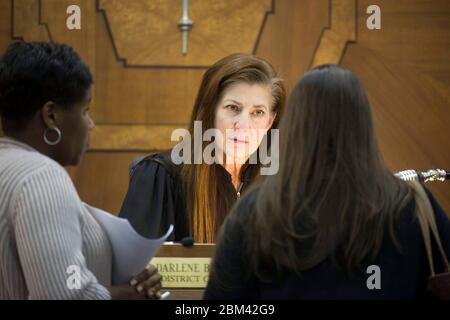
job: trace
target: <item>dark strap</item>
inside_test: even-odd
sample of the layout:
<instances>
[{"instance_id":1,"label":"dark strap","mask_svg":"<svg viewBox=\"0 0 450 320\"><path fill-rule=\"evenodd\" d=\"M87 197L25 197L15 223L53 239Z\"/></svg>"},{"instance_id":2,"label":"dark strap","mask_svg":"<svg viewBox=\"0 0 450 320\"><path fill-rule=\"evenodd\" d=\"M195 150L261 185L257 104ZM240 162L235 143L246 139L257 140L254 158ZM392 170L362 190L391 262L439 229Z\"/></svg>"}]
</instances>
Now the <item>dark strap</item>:
<instances>
[{"instance_id":1,"label":"dark strap","mask_svg":"<svg viewBox=\"0 0 450 320\"><path fill-rule=\"evenodd\" d=\"M415 182L407 182L413 188L416 202L417 214L421 228L431 273L432 276L435 276L435 270L433 260L432 248L431 243L431 237L433 237L437 246L438 251L441 258L444 264L445 272L450 272L450 265L442 245L438 231L432 207L427 195L422 185L418 182L414 181Z\"/></svg>"}]
</instances>

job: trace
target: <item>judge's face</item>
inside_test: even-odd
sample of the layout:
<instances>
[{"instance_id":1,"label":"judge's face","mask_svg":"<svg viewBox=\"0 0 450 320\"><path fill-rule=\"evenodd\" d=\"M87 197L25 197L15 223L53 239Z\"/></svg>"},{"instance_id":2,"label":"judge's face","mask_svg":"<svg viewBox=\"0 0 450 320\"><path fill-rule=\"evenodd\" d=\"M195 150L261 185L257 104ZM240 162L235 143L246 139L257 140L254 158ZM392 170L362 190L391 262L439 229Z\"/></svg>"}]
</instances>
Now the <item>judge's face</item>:
<instances>
[{"instance_id":1,"label":"judge's face","mask_svg":"<svg viewBox=\"0 0 450 320\"><path fill-rule=\"evenodd\" d=\"M216 108L215 121L215 128L219 130L221 134L216 140L216 149L226 156L226 163L238 163L243 164L258 148L264 136L270 128L273 122L275 115L272 111L272 98L270 86L259 84L250 84L243 82L239 82L226 88Z\"/></svg>"}]
</instances>

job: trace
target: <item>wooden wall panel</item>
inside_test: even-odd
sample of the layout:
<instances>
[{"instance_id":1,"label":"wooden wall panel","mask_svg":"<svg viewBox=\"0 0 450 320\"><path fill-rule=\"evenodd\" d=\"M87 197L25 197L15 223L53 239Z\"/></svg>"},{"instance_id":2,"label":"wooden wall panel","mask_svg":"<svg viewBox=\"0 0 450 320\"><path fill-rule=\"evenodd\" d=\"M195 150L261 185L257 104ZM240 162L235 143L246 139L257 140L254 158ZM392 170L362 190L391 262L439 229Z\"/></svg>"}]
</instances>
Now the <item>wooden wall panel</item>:
<instances>
[{"instance_id":1,"label":"wooden wall panel","mask_svg":"<svg viewBox=\"0 0 450 320\"><path fill-rule=\"evenodd\" d=\"M71 171L73 180L79 192L81 199L87 203L91 204L115 214L118 214L127 190L129 178L129 166L132 160L138 157L145 155L145 153L129 152L88 152L85 157L75 172Z\"/></svg>"},{"instance_id":2,"label":"wooden wall panel","mask_svg":"<svg viewBox=\"0 0 450 320\"><path fill-rule=\"evenodd\" d=\"M450 56L450 1L420 1L416 0L400 1L370 1L362 0L358 2L359 11L358 36L355 44L350 44L343 58L342 64L356 73L363 82L367 90L373 111L376 128L384 158L391 170L396 171L410 168L424 170L435 168L450 169L450 84L449 80ZM382 11L382 29L377 31L371 31L366 28L366 7L372 4L378 4ZM435 182L427 185L450 215L450 184Z\"/></svg>"},{"instance_id":3,"label":"wooden wall panel","mask_svg":"<svg viewBox=\"0 0 450 320\"><path fill-rule=\"evenodd\" d=\"M286 79L288 86L291 88L301 75L310 68L316 51L323 33L331 26L330 21L330 0L298 0L280 1L278 0L274 2L274 14L268 16L265 28L256 54L270 61L279 72L282 78Z\"/></svg>"},{"instance_id":4,"label":"wooden wall panel","mask_svg":"<svg viewBox=\"0 0 450 320\"><path fill-rule=\"evenodd\" d=\"M16 39L31 39L37 41L49 41L50 39L49 29L42 19L42 14L40 2L39 0L16 0L11 2L12 6L12 36Z\"/></svg>"},{"instance_id":5,"label":"wooden wall panel","mask_svg":"<svg viewBox=\"0 0 450 320\"><path fill-rule=\"evenodd\" d=\"M171 141L171 136L173 131L179 128L179 126L164 125L146 126L132 125L134 126L107 125L103 125L96 128L91 136L91 150L96 151L143 151L162 150L172 148L177 142Z\"/></svg>"},{"instance_id":6,"label":"wooden wall panel","mask_svg":"<svg viewBox=\"0 0 450 320\"><path fill-rule=\"evenodd\" d=\"M98 124L149 124L175 124L183 126L188 122L190 114L204 69L146 68L138 68L126 67L115 57L113 47L108 34L105 20L101 14L97 12L96 19L96 62L95 66L96 74L96 90L95 119Z\"/></svg>"},{"instance_id":7,"label":"wooden wall panel","mask_svg":"<svg viewBox=\"0 0 450 320\"><path fill-rule=\"evenodd\" d=\"M359 5L361 18L358 30L358 44L364 46L393 61L409 67L424 75L430 76L446 85L450 85L450 65L449 61L450 33L450 1L446 0L398 0L394 1L384 0L379 1L360 0ZM382 30L375 32L367 29L364 24L366 15L363 11L370 4L378 4L382 9Z\"/></svg>"}]
</instances>

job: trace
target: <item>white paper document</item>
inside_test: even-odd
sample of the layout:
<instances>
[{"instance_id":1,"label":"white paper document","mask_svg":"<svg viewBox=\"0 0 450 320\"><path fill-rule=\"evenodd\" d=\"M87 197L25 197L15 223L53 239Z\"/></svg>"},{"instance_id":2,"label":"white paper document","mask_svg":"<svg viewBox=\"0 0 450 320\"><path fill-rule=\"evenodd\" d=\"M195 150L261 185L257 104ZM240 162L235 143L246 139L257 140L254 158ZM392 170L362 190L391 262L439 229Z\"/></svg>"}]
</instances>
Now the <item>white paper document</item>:
<instances>
[{"instance_id":1,"label":"white paper document","mask_svg":"<svg viewBox=\"0 0 450 320\"><path fill-rule=\"evenodd\" d=\"M100 209L85 204L86 209L90 212L103 228L108 236L112 247L113 255L112 282L115 285L126 284L134 276L143 271L160 247L173 231L173 225L171 225L165 235L160 238L154 239L148 239L138 234L133 228L127 219L118 217Z\"/></svg>"}]
</instances>

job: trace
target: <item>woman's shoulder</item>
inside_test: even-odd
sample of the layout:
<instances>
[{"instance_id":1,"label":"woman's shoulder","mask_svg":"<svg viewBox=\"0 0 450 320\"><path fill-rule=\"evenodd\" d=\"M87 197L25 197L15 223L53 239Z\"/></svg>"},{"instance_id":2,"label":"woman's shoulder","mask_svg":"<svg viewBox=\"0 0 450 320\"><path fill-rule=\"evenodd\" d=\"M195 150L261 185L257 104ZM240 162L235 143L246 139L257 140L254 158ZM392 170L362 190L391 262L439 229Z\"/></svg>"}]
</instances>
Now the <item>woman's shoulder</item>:
<instances>
[{"instance_id":1,"label":"woman's shoulder","mask_svg":"<svg viewBox=\"0 0 450 320\"><path fill-rule=\"evenodd\" d=\"M161 152L153 153L137 158L133 160L130 166L130 178L132 179L136 174L140 174L149 172L160 171L174 178L178 178L181 169L181 165L178 165L173 162L171 156L171 150Z\"/></svg>"},{"instance_id":2,"label":"woman's shoulder","mask_svg":"<svg viewBox=\"0 0 450 320\"><path fill-rule=\"evenodd\" d=\"M44 172L56 174L60 176L68 176L68 175L64 168L54 160L36 151L32 151L24 149L10 149L2 151L2 160L0 161L1 171L13 174L16 180L25 181L32 178L38 174L42 174Z\"/></svg>"},{"instance_id":3,"label":"woman's shoulder","mask_svg":"<svg viewBox=\"0 0 450 320\"><path fill-rule=\"evenodd\" d=\"M417 199L413 196L403 208L400 222L398 226L398 235L400 236L400 240L409 246L415 241L418 243L422 244L422 238L423 236L419 220L419 214L417 208ZM426 188L424 188L426 194L434 216L435 223L437 227L439 236L446 252L450 255L450 218L431 192Z\"/></svg>"},{"instance_id":4,"label":"woman's shoulder","mask_svg":"<svg viewBox=\"0 0 450 320\"><path fill-rule=\"evenodd\" d=\"M153 238L162 236L167 230L170 224L175 224L175 240L188 233L184 229L185 224L184 221L184 194L182 190L182 186L178 179L179 169L170 159L170 151L166 152L156 153L150 154L134 160L130 167L130 179L128 191L121 208L119 216L128 219L136 231L144 237Z\"/></svg>"},{"instance_id":5,"label":"woman's shoulder","mask_svg":"<svg viewBox=\"0 0 450 320\"><path fill-rule=\"evenodd\" d=\"M432 193L428 188L424 187L425 194L427 195L427 199L432 208L437 224L441 221L445 221L449 219L448 215L445 211L441 206L435 197ZM413 196L403 208L402 211L403 215L403 219L409 222L418 222L417 213L417 198Z\"/></svg>"},{"instance_id":6,"label":"woman's shoulder","mask_svg":"<svg viewBox=\"0 0 450 320\"><path fill-rule=\"evenodd\" d=\"M64 168L52 159L36 151L24 150L11 150L6 156L4 152L0 158L0 189L9 199L10 206L15 206L17 201L21 201L30 203L30 208L36 209L36 205L51 205L55 203L55 199L62 200L78 208L79 198L77 192L69 175ZM43 210L43 214L47 214Z\"/></svg>"}]
</instances>

